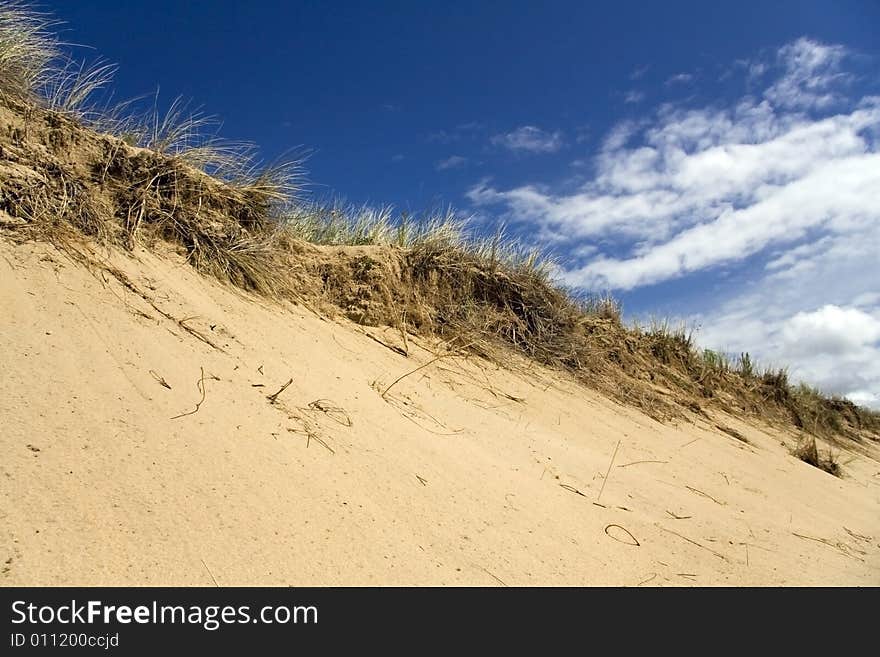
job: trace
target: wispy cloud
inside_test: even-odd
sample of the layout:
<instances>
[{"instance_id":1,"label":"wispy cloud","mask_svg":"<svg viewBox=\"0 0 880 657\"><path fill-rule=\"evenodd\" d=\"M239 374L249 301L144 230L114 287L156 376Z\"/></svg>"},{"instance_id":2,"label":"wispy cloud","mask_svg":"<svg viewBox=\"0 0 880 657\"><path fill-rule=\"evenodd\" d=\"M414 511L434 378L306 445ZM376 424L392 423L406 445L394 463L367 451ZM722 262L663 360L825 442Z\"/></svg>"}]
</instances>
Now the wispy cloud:
<instances>
[{"instance_id":1,"label":"wispy cloud","mask_svg":"<svg viewBox=\"0 0 880 657\"><path fill-rule=\"evenodd\" d=\"M453 128L447 130L443 129L432 132L425 137L426 141L443 144L448 144L458 142L464 140L471 140L479 137L481 133L485 133L486 127L483 123L476 121L469 121L457 125Z\"/></svg>"},{"instance_id":2,"label":"wispy cloud","mask_svg":"<svg viewBox=\"0 0 880 657\"><path fill-rule=\"evenodd\" d=\"M429 142L444 144L448 144L458 140L461 137L454 132L443 130L437 130L426 135L425 140Z\"/></svg>"},{"instance_id":3,"label":"wispy cloud","mask_svg":"<svg viewBox=\"0 0 880 657\"><path fill-rule=\"evenodd\" d=\"M851 93L851 77L845 67L849 55L843 47L799 39L780 48L767 61L748 61L750 92L726 106L716 104L700 107L662 106L641 121L620 123L606 135L593 160L595 175L572 193L534 184L505 189L484 182L468 190L474 205L497 209L506 219L536 228L541 239L564 247L572 262L561 274L566 283L584 288L627 290L696 274L707 276L725 266L737 266L750 259L752 288L699 316L704 340L722 348L759 349L759 356L794 364L795 372L831 391L849 394L860 401L880 404L880 284L875 256L880 246L880 96ZM581 247L602 245L596 252Z\"/></svg>"},{"instance_id":4,"label":"wispy cloud","mask_svg":"<svg viewBox=\"0 0 880 657\"><path fill-rule=\"evenodd\" d=\"M632 80L636 80L640 79L650 70L651 66L650 64L637 68L630 73L629 78Z\"/></svg>"},{"instance_id":5,"label":"wispy cloud","mask_svg":"<svg viewBox=\"0 0 880 657\"><path fill-rule=\"evenodd\" d=\"M494 145L503 147L513 151L522 151L534 153L552 153L558 151L563 145L563 137L561 132L547 132L537 127L528 125L519 127L509 133L496 135L490 140Z\"/></svg>"},{"instance_id":6,"label":"wispy cloud","mask_svg":"<svg viewBox=\"0 0 880 657\"><path fill-rule=\"evenodd\" d=\"M847 51L841 46L826 45L802 38L781 48L778 54L778 61L784 69L784 74L764 92L764 97L778 107L798 109L827 107L840 98L833 84L845 82L850 76L840 68Z\"/></svg>"},{"instance_id":7,"label":"wispy cloud","mask_svg":"<svg viewBox=\"0 0 880 657\"><path fill-rule=\"evenodd\" d=\"M645 97L645 93L635 90L630 90L624 93L624 103L629 104L637 104L641 102Z\"/></svg>"},{"instance_id":8,"label":"wispy cloud","mask_svg":"<svg viewBox=\"0 0 880 657\"><path fill-rule=\"evenodd\" d=\"M465 157L457 155L453 155L435 163L435 169L440 171L465 167L469 160Z\"/></svg>"},{"instance_id":9,"label":"wispy cloud","mask_svg":"<svg viewBox=\"0 0 880 657\"><path fill-rule=\"evenodd\" d=\"M691 82L694 78L693 74L685 73L679 73L668 78L665 82L666 86L670 86L678 84L686 84Z\"/></svg>"},{"instance_id":10,"label":"wispy cloud","mask_svg":"<svg viewBox=\"0 0 880 657\"><path fill-rule=\"evenodd\" d=\"M456 126L455 130L459 133L464 134L481 132L487 127L482 122L476 121L470 121L468 122L462 123Z\"/></svg>"}]
</instances>

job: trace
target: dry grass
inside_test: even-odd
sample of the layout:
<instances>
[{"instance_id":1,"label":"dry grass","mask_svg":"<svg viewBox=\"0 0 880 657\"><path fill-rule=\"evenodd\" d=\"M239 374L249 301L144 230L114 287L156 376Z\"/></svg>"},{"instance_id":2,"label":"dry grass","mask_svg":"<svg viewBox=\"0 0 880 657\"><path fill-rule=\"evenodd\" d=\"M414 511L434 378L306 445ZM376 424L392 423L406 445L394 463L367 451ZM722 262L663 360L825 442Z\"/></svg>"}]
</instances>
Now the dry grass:
<instances>
[{"instance_id":1,"label":"dry grass","mask_svg":"<svg viewBox=\"0 0 880 657\"><path fill-rule=\"evenodd\" d=\"M793 451L794 455L801 460L832 475L840 477L841 473L841 467L830 447L826 453L820 452L815 438L811 436L802 439L798 445Z\"/></svg>"},{"instance_id":2,"label":"dry grass","mask_svg":"<svg viewBox=\"0 0 880 657\"><path fill-rule=\"evenodd\" d=\"M53 73L51 64L59 55L58 40L51 30L56 24L47 16L37 12L24 3L13 0L1 0L0 5L0 92L4 97L19 100L30 100Z\"/></svg>"},{"instance_id":3,"label":"dry grass","mask_svg":"<svg viewBox=\"0 0 880 657\"><path fill-rule=\"evenodd\" d=\"M803 386L791 385L785 370L760 370L747 353L737 357L698 348L688 330L661 322L648 327L624 326L619 305L609 297L580 298L553 282L554 262L544 254L507 239L502 230L487 239L469 233L466 220L448 209L416 217L384 207L372 208L299 201L302 157L265 167L257 161L251 145L224 142L215 135L216 121L178 100L160 112L156 98L148 110L137 114L135 102L100 108L90 100L108 85L112 67L101 62L89 67L78 66L59 51L50 20L19 3L0 1L0 117L8 126L0 135L0 210L13 219L14 233L21 239L45 239L69 245L84 236L101 243L129 248L161 241L175 246L196 269L245 289L276 298L316 299L340 309L357 322L394 325L401 331L436 335L509 367L511 348L530 359L572 372L579 380L661 419L703 412L703 404L789 423L812 434L855 438L880 435L880 415Z\"/></svg>"}]
</instances>

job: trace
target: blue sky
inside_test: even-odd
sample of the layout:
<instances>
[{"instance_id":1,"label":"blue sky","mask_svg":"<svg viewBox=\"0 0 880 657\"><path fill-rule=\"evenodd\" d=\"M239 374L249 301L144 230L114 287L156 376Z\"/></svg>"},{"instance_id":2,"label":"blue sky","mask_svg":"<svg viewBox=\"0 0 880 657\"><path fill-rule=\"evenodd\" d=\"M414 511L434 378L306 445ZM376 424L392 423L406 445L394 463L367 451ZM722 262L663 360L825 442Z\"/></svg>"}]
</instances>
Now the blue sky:
<instances>
[{"instance_id":1,"label":"blue sky","mask_svg":"<svg viewBox=\"0 0 880 657\"><path fill-rule=\"evenodd\" d=\"M629 318L674 317L698 327L702 344L735 352L748 350L767 362L791 365L793 376L880 408L880 78L880 3L875 1L799 2L260 2L125 1L43 3L65 24L64 39L93 47L80 56L102 56L120 65L114 92L120 99L160 90L167 102L180 94L222 118L224 137L255 141L268 159L300 145L314 151L308 163L311 194L415 210L447 203L476 218L477 226L488 231L500 222L528 242L546 246L561 258L560 278L571 286L619 295Z\"/></svg>"}]
</instances>

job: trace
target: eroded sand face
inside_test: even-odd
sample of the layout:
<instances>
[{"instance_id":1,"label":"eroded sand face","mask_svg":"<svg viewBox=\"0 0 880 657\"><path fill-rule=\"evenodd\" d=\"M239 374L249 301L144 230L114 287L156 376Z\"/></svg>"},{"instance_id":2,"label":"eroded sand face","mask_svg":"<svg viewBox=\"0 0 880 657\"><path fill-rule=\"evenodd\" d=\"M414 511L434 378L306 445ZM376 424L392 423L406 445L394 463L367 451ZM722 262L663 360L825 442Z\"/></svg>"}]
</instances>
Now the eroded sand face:
<instances>
[{"instance_id":1,"label":"eroded sand face","mask_svg":"<svg viewBox=\"0 0 880 657\"><path fill-rule=\"evenodd\" d=\"M90 273L47 245L12 246L0 240L0 569L1 585L246 585L426 584L465 585L880 585L880 463L861 452L841 454L845 477L839 480L791 457L792 436L725 417L717 419L749 439L746 445L703 421L665 426L544 369L505 371L474 359L440 359L384 391L395 379L432 359L432 345L410 338L407 358L363 334L400 346L399 334L321 319L302 307L280 307L242 295L200 276L182 263L138 251L135 259L113 258L144 296L99 273ZM266 398L293 379L273 404Z\"/></svg>"}]
</instances>

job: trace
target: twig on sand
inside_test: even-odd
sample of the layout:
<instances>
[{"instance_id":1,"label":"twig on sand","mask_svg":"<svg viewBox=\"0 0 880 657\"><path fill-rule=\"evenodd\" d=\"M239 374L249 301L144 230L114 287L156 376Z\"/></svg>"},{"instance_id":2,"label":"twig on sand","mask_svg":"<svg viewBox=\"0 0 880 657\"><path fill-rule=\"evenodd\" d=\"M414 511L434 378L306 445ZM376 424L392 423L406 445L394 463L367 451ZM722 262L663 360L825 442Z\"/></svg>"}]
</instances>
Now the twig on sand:
<instances>
[{"instance_id":1,"label":"twig on sand","mask_svg":"<svg viewBox=\"0 0 880 657\"><path fill-rule=\"evenodd\" d=\"M702 491L686 485L686 488L690 490L695 493L707 498L720 505L725 505L726 503L720 501L708 494Z\"/></svg>"},{"instance_id":2,"label":"twig on sand","mask_svg":"<svg viewBox=\"0 0 880 657\"><path fill-rule=\"evenodd\" d=\"M407 357L409 349L407 336L406 325L406 315L407 311L404 309L401 320L401 324L399 328L403 340L404 346L404 352Z\"/></svg>"},{"instance_id":3,"label":"twig on sand","mask_svg":"<svg viewBox=\"0 0 880 657\"><path fill-rule=\"evenodd\" d=\"M161 385L169 390L173 388L169 385L164 378L159 375L153 370L149 370L149 372L154 379Z\"/></svg>"},{"instance_id":4,"label":"twig on sand","mask_svg":"<svg viewBox=\"0 0 880 657\"><path fill-rule=\"evenodd\" d=\"M215 349L224 353L224 349L216 344L200 332L185 323L198 318L196 317L186 317L181 319L177 320L177 324L183 329L196 338Z\"/></svg>"},{"instance_id":5,"label":"twig on sand","mask_svg":"<svg viewBox=\"0 0 880 657\"><path fill-rule=\"evenodd\" d=\"M419 475L417 473L415 476L422 485L425 486L427 485L427 480Z\"/></svg>"},{"instance_id":6,"label":"twig on sand","mask_svg":"<svg viewBox=\"0 0 880 657\"><path fill-rule=\"evenodd\" d=\"M848 546L841 542L833 542L827 539L814 537L792 532L793 535L800 538L816 542L821 543L838 551L845 556L864 562L864 559L850 553Z\"/></svg>"},{"instance_id":7,"label":"twig on sand","mask_svg":"<svg viewBox=\"0 0 880 657\"><path fill-rule=\"evenodd\" d=\"M350 349L346 347L337 339L335 335L331 332L330 334L332 339L333 339L340 348L347 352L355 354L359 352L352 349Z\"/></svg>"},{"instance_id":8,"label":"twig on sand","mask_svg":"<svg viewBox=\"0 0 880 657\"><path fill-rule=\"evenodd\" d=\"M287 428L287 432L301 434L306 436L307 440L306 448L308 448L313 439L324 447L333 454L335 455L335 450L317 434L309 429L301 429Z\"/></svg>"},{"instance_id":9,"label":"twig on sand","mask_svg":"<svg viewBox=\"0 0 880 657\"><path fill-rule=\"evenodd\" d=\"M629 530L618 524L609 524L604 529L605 534L611 538L619 542L637 547L641 545L639 542ZM612 528L617 528L626 534L630 540L626 540L623 538L617 537L608 530Z\"/></svg>"},{"instance_id":10,"label":"twig on sand","mask_svg":"<svg viewBox=\"0 0 880 657\"><path fill-rule=\"evenodd\" d=\"M674 531L666 528L661 525L656 524L657 527L662 530L672 534L688 542L709 552L722 560L729 561L726 556L689 538Z\"/></svg>"},{"instance_id":11,"label":"twig on sand","mask_svg":"<svg viewBox=\"0 0 880 657\"><path fill-rule=\"evenodd\" d=\"M872 537L860 534L853 531L844 526L843 529L851 536L856 539L861 541L870 543Z\"/></svg>"},{"instance_id":12,"label":"twig on sand","mask_svg":"<svg viewBox=\"0 0 880 657\"><path fill-rule=\"evenodd\" d=\"M307 436L307 449L309 445L312 438L313 439L324 447L333 454L335 454L335 450L333 450L319 435L310 432Z\"/></svg>"},{"instance_id":13,"label":"twig on sand","mask_svg":"<svg viewBox=\"0 0 880 657\"><path fill-rule=\"evenodd\" d=\"M406 373L399 377L388 386L381 393L381 397L384 399L392 387L408 376L427 367L437 361L452 354L444 354L435 357L418 367Z\"/></svg>"},{"instance_id":14,"label":"twig on sand","mask_svg":"<svg viewBox=\"0 0 880 657\"><path fill-rule=\"evenodd\" d=\"M407 351L401 348L391 344L387 343L366 331L361 331L364 335L381 345L398 354L405 357L409 357Z\"/></svg>"},{"instance_id":15,"label":"twig on sand","mask_svg":"<svg viewBox=\"0 0 880 657\"><path fill-rule=\"evenodd\" d=\"M666 509L666 513L676 520L689 519L693 518L691 517L693 516L680 516Z\"/></svg>"},{"instance_id":16,"label":"twig on sand","mask_svg":"<svg viewBox=\"0 0 880 657\"><path fill-rule=\"evenodd\" d=\"M456 356L465 351L474 344L472 342L462 347L456 351L436 356L432 359L399 377L388 386L381 392L381 396L384 400L390 389L402 380L414 373L419 371L444 358Z\"/></svg>"},{"instance_id":17,"label":"twig on sand","mask_svg":"<svg viewBox=\"0 0 880 657\"><path fill-rule=\"evenodd\" d=\"M485 568L481 566L478 566L479 568L489 575L503 586L508 588L508 585L502 580L491 572Z\"/></svg>"},{"instance_id":18,"label":"twig on sand","mask_svg":"<svg viewBox=\"0 0 880 657\"><path fill-rule=\"evenodd\" d=\"M422 422L418 421L420 419L429 421L445 429L450 429L449 427L426 411L410 401L399 399L393 396L388 396L385 401L397 409L403 417L422 429L435 435L446 436L460 435L464 429L452 429L448 431L437 431L425 426Z\"/></svg>"},{"instance_id":19,"label":"twig on sand","mask_svg":"<svg viewBox=\"0 0 880 657\"><path fill-rule=\"evenodd\" d=\"M197 386L201 393L201 399L196 404L195 408L191 411L177 415L169 419L176 419L197 413L199 410L201 405L205 400L206 393L204 368L201 366L201 376L197 384Z\"/></svg>"},{"instance_id":20,"label":"twig on sand","mask_svg":"<svg viewBox=\"0 0 880 657\"><path fill-rule=\"evenodd\" d=\"M650 463L654 463L665 464L669 462L665 460L639 460L641 461L630 462L630 463L618 465L619 468L623 468L638 464Z\"/></svg>"},{"instance_id":21,"label":"twig on sand","mask_svg":"<svg viewBox=\"0 0 880 657\"><path fill-rule=\"evenodd\" d=\"M580 496L586 497L586 495L574 487L570 485L566 484L559 484L561 487Z\"/></svg>"},{"instance_id":22,"label":"twig on sand","mask_svg":"<svg viewBox=\"0 0 880 657\"><path fill-rule=\"evenodd\" d=\"M353 424L351 418L343 408L338 406L334 405L332 401L325 399L318 399L309 404L310 409L321 411L338 423L344 426L351 427Z\"/></svg>"},{"instance_id":23,"label":"twig on sand","mask_svg":"<svg viewBox=\"0 0 880 657\"><path fill-rule=\"evenodd\" d=\"M271 404L275 403L278 397L288 386L292 384L293 380L291 377L277 392L267 396L267 398Z\"/></svg>"},{"instance_id":24,"label":"twig on sand","mask_svg":"<svg viewBox=\"0 0 880 657\"><path fill-rule=\"evenodd\" d=\"M204 560L205 559L200 559L203 565L211 578L213 582L216 587L219 587L219 584Z\"/></svg>"},{"instance_id":25,"label":"twig on sand","mask_svg":"<svg viewBox=\"0 0 880 657\"><path fill-rule=\"evenodd\" d=\"M598 495L596 499L597 503L600 500L609 476L611 469L613 466L621 441L619 440L616 446L614 451L601 487Z\"/></svg>"},{"instance_id":26,"label":"twig on sand","mask_svg":"<svg viewBox=\"0 0 880 657\"><path fill-rule=\"evenodd\" d=\"M654 580L657 576L657 574L652 572L651 576L644 580L640 581L636 586L640 586Z\"/></svg>"}]
</instances>

